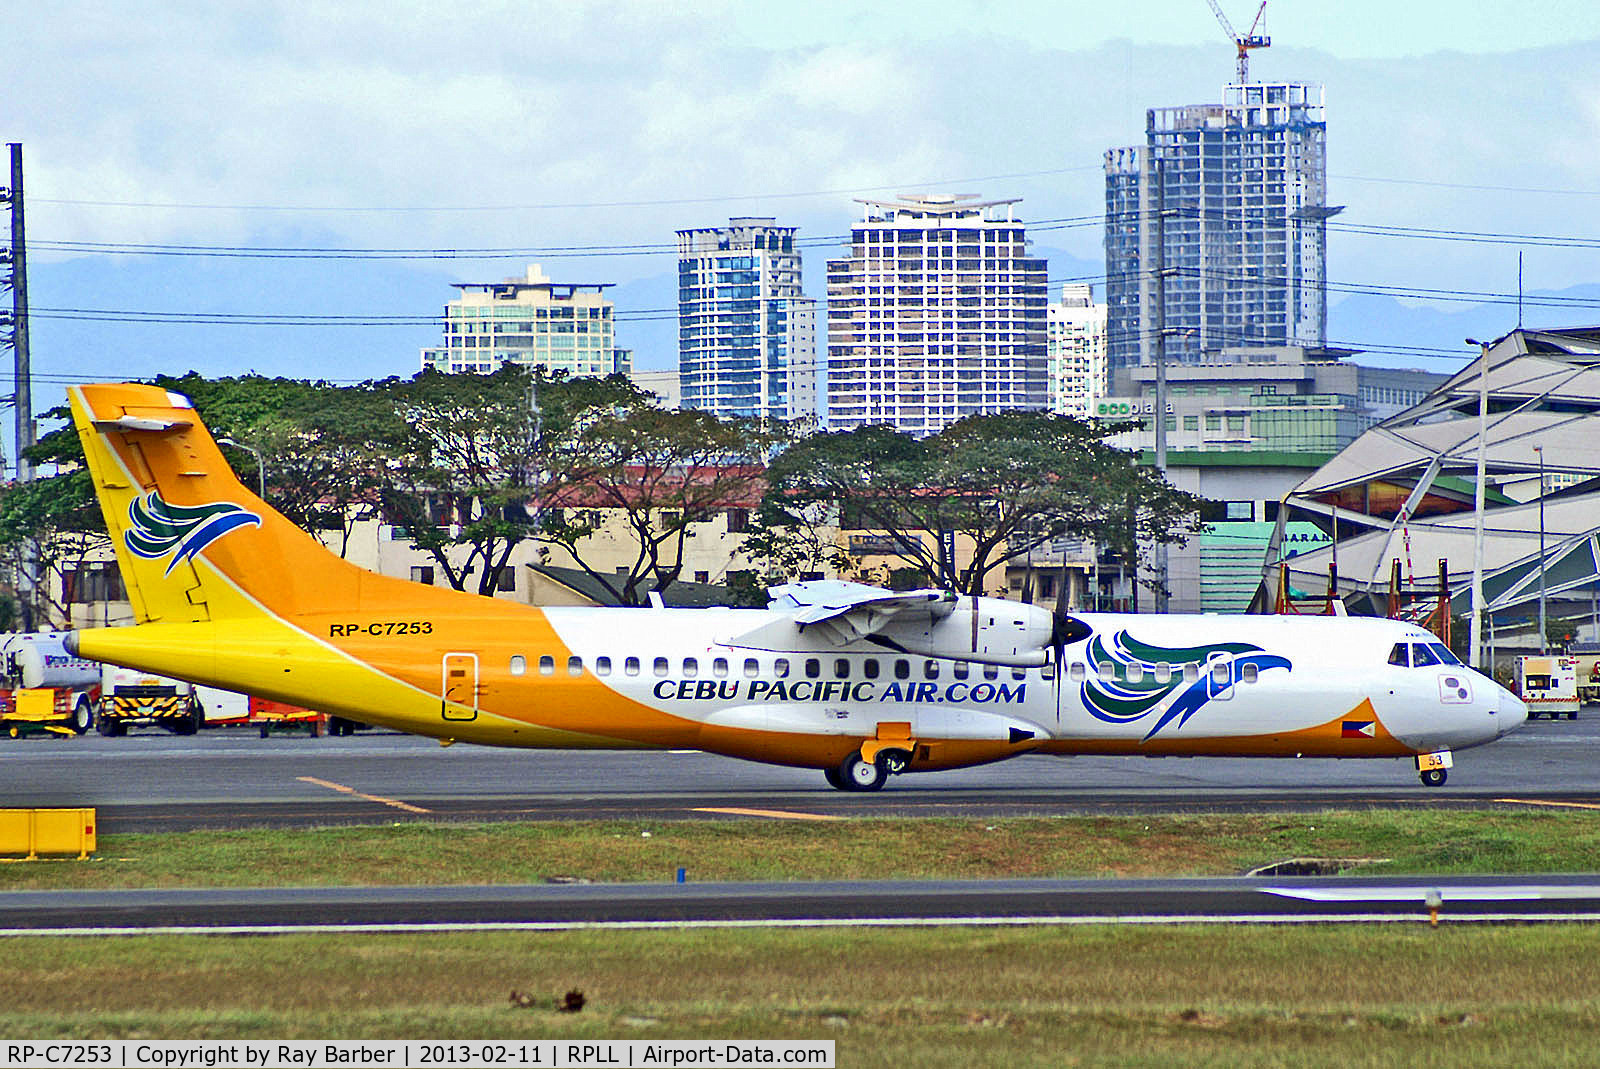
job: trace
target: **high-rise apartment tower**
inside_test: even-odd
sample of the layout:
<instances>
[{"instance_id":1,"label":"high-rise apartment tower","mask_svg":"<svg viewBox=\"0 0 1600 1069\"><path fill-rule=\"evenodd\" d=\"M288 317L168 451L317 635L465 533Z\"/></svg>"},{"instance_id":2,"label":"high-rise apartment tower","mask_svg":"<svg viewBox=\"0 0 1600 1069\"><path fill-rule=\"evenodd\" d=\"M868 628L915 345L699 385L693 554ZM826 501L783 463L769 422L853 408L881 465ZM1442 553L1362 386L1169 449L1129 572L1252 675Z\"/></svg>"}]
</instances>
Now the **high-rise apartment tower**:
<instances>
[{"instance_id":1,"label":"high-rise apartment tower","mask_svg":"<svg viewBox=\"0 0 1600 1069\"><path fill-rule=\"evenodd\" d=\"M776 226L773 218L732 218L726 227L677 230L679 277L679 375L682 407L699 409L726 416L790 419L816 415L816 303L802 295L801 254L795 243L796 227Z\"/></svg>"},{"instance_id":2,"label":"high-rise apartment tower","mask_svg":"<svg viewBox=\"0 0 1600 1069\"><path fill-rule=\"evenodd\" d=\"M1015 199L983 202L968 196L904 196L896 201L863 201L865 220L853 226L850 256L828 262L828 314L827 426L836 430L883 423L914 435L932 434L968 415L1018 409L1043 409L1048 406L1046 261L1029 257L1025 228L1014 216Z\"/></svg>"},{"instance_id":3,"label":"high-rise apartment tower","mask_svg":"<svg viewBox=\"0 0 1600 1069\"><path fill-rule=\"evenodd\" d=\"M602 376L631 370L631 351L615 347L613 304L602 292L609 284L556 283L543 275L538 265L531 265L525 278L493 283L456 283L460 296L446 304L443 345L421 350L422 368L449 372L492 372L502 363L511 362L579 376Z\"/></svg>"},{"instance_id":4,"label":"high-rise apartment tower","mask_svg":"<svg viewBox=\"0 0 1600 1069\"><path fill-rule=\"evenodd\" d=\"M1090 284L1064 283L1061 290L1061 299L1048 305L1048 341L1050 408L1052 412L1087 419L1094 413L1094 402L1108 393L1108 373L1106 359L1107 310L1105 305L1094 302Z\"/></svg>"},{"instance_id":5,"label":"high-rise apartment tower","mask_svg":"<svg viewBox=\"0 0 1600 1069\"><path fill-rule=\"evenodd\" d=\"M1290 345L1319 348L1326 343L1326 219L1340 209L1326 206L1326 129L1324 95L1321 86L1290 83L1250 83L1226 86L1223 104L1150 109L1144 146L1114 149L1106 153L1106 253L1109 363L1112 369L1153 362L1158 338L1164 335L1166 358L1172 364L1197 361L1201 352L1242 347Z\"/></svg>"}]
</instances>

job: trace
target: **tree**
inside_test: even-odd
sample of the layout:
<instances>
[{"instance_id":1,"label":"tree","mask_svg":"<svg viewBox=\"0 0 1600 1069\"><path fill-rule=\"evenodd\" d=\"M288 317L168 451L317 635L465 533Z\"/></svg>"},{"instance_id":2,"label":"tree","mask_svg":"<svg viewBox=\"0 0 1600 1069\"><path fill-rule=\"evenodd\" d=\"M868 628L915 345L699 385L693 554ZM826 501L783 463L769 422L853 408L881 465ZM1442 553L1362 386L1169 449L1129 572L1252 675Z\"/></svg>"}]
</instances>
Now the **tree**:
<instances>
[{"instance_id":1,"label":"tree","mask_svg":"<svg viewBox=\"0 0 1600 1069\"><path fill-rule=\"evenodd\" d=\"M72 601L83 593L77 586L89 572L88 563L105 561L111 544L89 474L82 464L82 450L67 407L61 406L46 413L44 419L64 422L64 426L50 431L24 453L36 465L53 465L70 469L9 486L0 497L0 560L11 575L32 574L37 582L30 588L17 584L15 603L6 605L5 613L26 629L47 626L70 626Z\"/></svg>"},{"instance_id":2,"label":"tree","mask_svg":"<svg viewBox=\"0 0 1600 1069\"><path fill-rule=\"evenodd\" d=\"M882 531L890 553L941 585L965 594L982 592L990 572L1042 545L1059 538L1088 538L1116 544L1180 543L1197 528L1200 499L1171 487L1157 471L1138 465L1136 455L1110 446L1103 440L1123 427L1095 427L1074 419L1040 412L1013 412L969 417L921 441L884 426L814 436L785 451L772 463L764 512L773 525L803 529L808 511L832 505L847 528ZM951 551L959 539L972 550L970 561L960 566Z\"/></svg>"},{"instance_id":3,"label":"tree","mask_svg":"<svg viewBox=\"0 0 1600 1069\"><path fill-rule=\"evenodd\" d=\"M543 537L543 510L553 495L590 471L592 464L574 444L584 442L588 427L615 410L644 409L648 398L624 376L577 378L506 364L492 374L445 374L429 370L407 381L390 380L379 385L407 428L407 439L388 471L383 496L386 513L407 528L415 546L430 553L451 586L463 590L475 575L478 593L493 595L516 547L530 538ZM580 539L585 530L581 522L564 525L553 512L554 531L569 530ZM537 422L530 392L537 391Z\"/></svg>"},{"instance_id":4,"label":"tree","mask_svg":"<svg viewBox=\"0 0 1600 1069\"><path fill-rule=\"evenodd\" d=\"M641 605L649 591L663 591L681 577L687 540L694 536L696 525L708 521L720 510L749 510L759 501L765 484L763 458L787 438L785 428L746 420L727 420L696 410L662 410L640 401L589 410L562 428L546 427L543 460L548 479L542 501L549 506L535 537L564 550L619 605ZM589 559L609 517L619 517L636 551L625 574L601 571Z\"/></svg>"},{"instance_id":5,"label":"tree","mask_svg":"<svg viewBox=\"0 0 1600 1069\"><path fill-rule=\"evenodd\" d=\"M247 486L262 480L269 503L304 530L335 533L337 553L345 555L354 522L372 515L379 503L395 457L410 443L409 431L383 382L344 387L327 383L251 376L210 380L191 372L182 377L157 379L159 385L189 395ZM257 469L257 452L265 470Z\"/></svg>"}]
</instances>

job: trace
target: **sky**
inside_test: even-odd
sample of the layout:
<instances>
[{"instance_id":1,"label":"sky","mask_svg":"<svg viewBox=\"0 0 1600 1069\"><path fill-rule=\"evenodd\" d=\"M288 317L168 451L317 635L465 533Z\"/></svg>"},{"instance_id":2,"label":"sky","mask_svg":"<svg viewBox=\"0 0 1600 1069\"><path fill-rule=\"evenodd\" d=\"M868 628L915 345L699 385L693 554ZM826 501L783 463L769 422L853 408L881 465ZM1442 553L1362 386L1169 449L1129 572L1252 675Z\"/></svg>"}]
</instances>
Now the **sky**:
<instances>
[{"instance_id":1,"label":"sky","mask_svg":"<svg viewBox=\"0 0 1600 1069\"><path fill-rule=\"evenodd\" d=\"M1204 0L1134 0L1120 4L1025 3L605 3L175 2L152 5L65 0L8 14L9 62L0 74L0 140L24 143L37 394L67 381L188 370L350 379L412 372L453 283L517 276L533 261L561 280L616 283L620 344L633 344L641 367L672 365L673 230L759 214L802 228L811 293L819 293L827 239L848 233L861 197L925 191L1022 198L1020 212L1056 283L1101 272L1102 153L1141 140L1146 107L1218 101L1235 54ZM1500 332L1514 325L1519 252L1529 301L1529 326L1600 321L1600 50L1600 4L1569 2L1461 3L1269 0L1263 24L1273 46L1251 56L1255 79L1319 81L1327 89L1330 202L1346 206L1329 231L1330 340L1376 350L1416 344L1426 365L1449 371L1463 331ZM1227 0L1228 18L1247 29L1257 5ZM352 316L347 326L274 318Z\"/></svg>"}]
</instances>

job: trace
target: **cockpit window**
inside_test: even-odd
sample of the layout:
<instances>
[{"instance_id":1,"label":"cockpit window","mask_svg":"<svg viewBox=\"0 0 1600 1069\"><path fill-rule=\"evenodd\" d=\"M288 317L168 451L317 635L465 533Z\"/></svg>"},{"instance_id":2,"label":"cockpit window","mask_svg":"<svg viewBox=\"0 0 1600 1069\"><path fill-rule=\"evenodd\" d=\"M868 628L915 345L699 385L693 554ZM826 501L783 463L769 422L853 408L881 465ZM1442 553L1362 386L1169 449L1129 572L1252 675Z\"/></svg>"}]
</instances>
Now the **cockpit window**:
<instances>
[{"instance_id":1,"label":"cockpit window","mask_svg":"<svg viewBox=\"0 0 1600 1069\"><path fill-rule=\"evenodd\" d=\"M1442 663L1438 657L1428 645L1420 644L1412 644L1411 649L1412 667L1435 665Z\"/></svg>"},{"instance_id":2,"label":"cockpit window","mask_svg":"<svg viewBox=\"0 0 1600 1069\"><path fill-rule=\"evenodd\" d=\"M1443 664L1461 666L1462 662L1457 658L1449 648L1439 643L1430 643L1427 648L1434 652Z\"/></svg>"},{"instance_id":3,"label":"cockpit window","mask_svg":"<svg viewBox=\"0 0 1600 1069\"><path fill-rule=\"evenodd\" d=\"M1392 649L1388 659L1388 663L1395 666L1408 667L1410 663L1407 644L1403 643L1396 643Z\"/></svg>"}]
</instances>

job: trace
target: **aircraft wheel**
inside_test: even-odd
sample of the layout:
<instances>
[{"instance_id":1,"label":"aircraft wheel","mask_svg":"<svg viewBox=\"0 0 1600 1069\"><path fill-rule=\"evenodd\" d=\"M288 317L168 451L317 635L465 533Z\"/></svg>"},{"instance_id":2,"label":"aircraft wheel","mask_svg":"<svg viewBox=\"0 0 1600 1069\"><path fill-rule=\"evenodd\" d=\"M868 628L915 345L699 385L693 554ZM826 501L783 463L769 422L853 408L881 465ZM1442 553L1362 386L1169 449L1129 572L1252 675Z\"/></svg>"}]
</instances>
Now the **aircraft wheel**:
<instances>
[{"instance_id":1,"label":"aircraft wheel","mask_svg":"<svg viewBox=\"0 0 1600 1069\"><path fill-rule=\"evenodd\" d=\"M1423 785L1430 787L1441 787L1447 782L1447 772L1443 769L1432 769L1420 773L1420 779Z\"/></svg>"},{"instance_id":2,"label":"aircraft wheel","mask_svg":"<svg viewBox=\"0 0 1600 1069\"><path fill-rule=\"evenodd\" d=\"M850 789L841 776L838 768L827 768L822 771L828 784L835 789L843 791Z\"/></svg>"},{"instance_id":3,"label":"aircraft wheel","mask_svg":"<svg viewBox=\"0 0 1600 1069\"><path fill-rule=\"evenodd\" d=\"M87 733L94 724L93 706L87 698L80 698L76 704L70 722L70 726L74 733L81 736Z\"/></svg>"},{"instance_id":4,"label":"aircraft wheel","mask_svg":"<svg viewBox=\"0 0 1600 1069\"><path fill-rule=\"evenodd\" d=\"M848 790L866 792L876 791L882 788L889 774L882 759L872 762L864 761L858 751L845 759L837 772Z\"/></svg>"}]
</instances>

